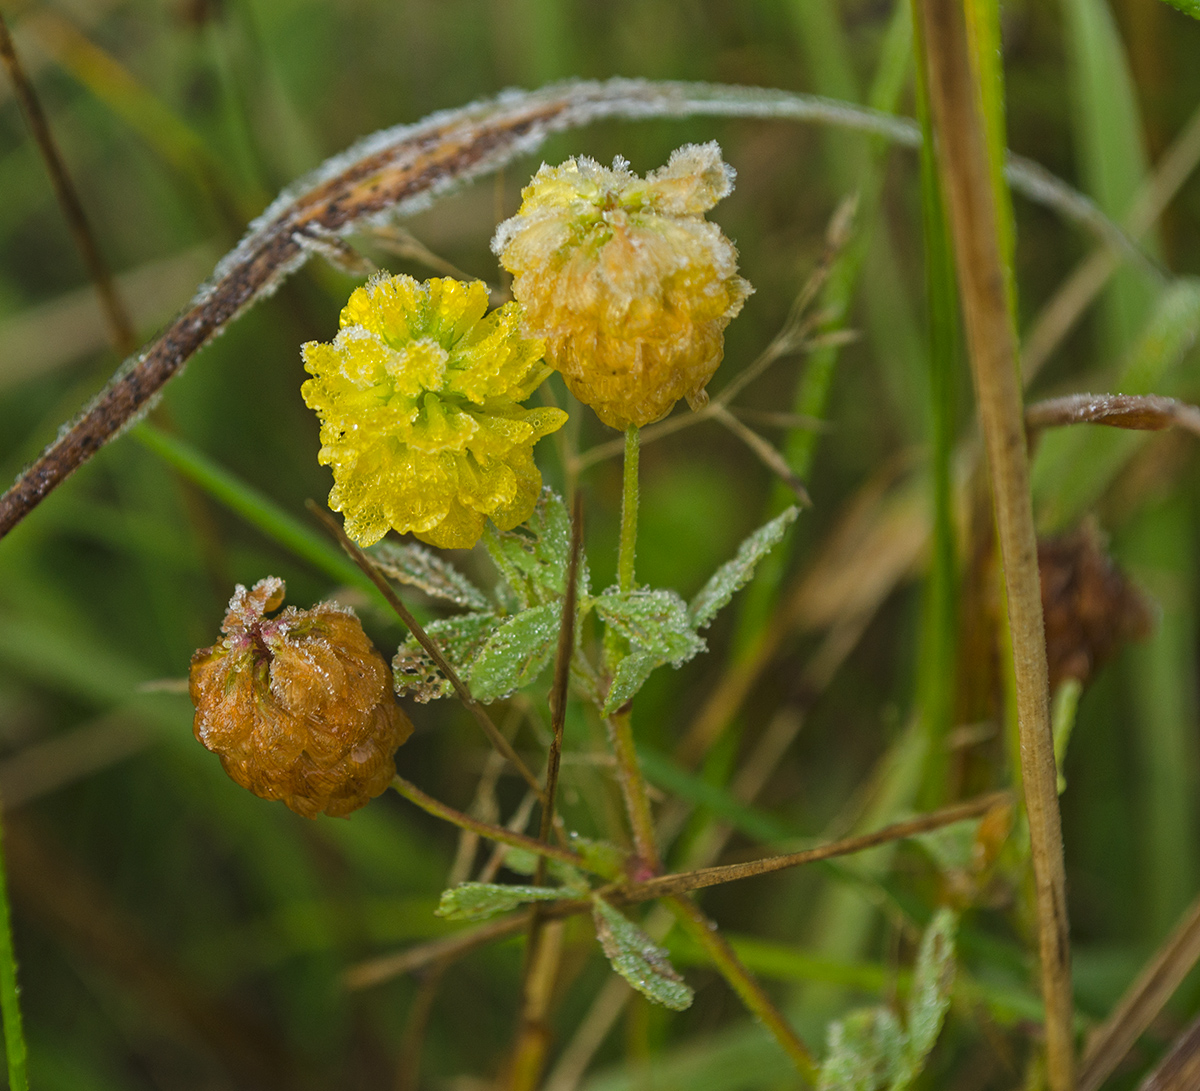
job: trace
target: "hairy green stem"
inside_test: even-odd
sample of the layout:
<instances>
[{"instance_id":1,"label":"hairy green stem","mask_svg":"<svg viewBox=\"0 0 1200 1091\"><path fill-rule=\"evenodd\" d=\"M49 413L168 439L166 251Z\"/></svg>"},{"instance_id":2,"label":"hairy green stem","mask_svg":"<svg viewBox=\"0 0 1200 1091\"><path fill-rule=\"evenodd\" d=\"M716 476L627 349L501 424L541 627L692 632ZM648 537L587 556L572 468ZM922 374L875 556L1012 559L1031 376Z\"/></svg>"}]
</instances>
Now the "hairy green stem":
<instances>
[{"instance_id":1,"label":"hairy green stem","mask_svg":"<svg viewBox=\"0 0 1200 1091\"><path fill-rule=\"evenodd\" d=\"M631 424L626 430L625 435L621 529L618 558L618 586L623 593L633 590L638 513L639 487L638 481L640 444L638 426Z\"/></svg>"},{"instance_id":2,"label":"hairy green stem","mask_svg":"<svg viewBox=\"0 0 1200 1091\"><path fill-rule=\"evenodd\" d=\"M656 842L655 827L646 784L639 762L632 733L631 712L626 708L615 713L607 719L608 734L616 762L617 776L627 810L636 853L642 865L654 872L658 871L661 865Z\"/></svg>"}]
</instances>

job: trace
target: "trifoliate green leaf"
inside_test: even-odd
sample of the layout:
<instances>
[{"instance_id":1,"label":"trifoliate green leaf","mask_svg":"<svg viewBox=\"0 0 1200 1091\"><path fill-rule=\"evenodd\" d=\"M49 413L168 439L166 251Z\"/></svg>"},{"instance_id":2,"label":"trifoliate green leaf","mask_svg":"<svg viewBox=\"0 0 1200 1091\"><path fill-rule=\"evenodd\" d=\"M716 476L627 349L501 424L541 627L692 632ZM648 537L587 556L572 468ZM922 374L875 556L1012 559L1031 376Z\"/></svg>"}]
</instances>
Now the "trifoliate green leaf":
<instances>
[{"instance_id":1,"label":"trifoliate green leaf","mask_svg":"<svg viewBox=\"0 0 1200 1091\"><path fill-rule=\"evenodd\" d=\"M497 914L509 911L529 902L553 901L572 896L574 892L561 888L519 885L467 882L443 891L435 915L451 920L474 921L486 919Z\"/></svg>"},{"instance_id":2,"label":"trifoliate green leaf","mask_svg":"<svg viewBox=\"0 0 1200 1091\"><path fill-rule=\"evenodd\" d=\"M684 1010L691 1005L694 994L668 960L666 952L655 944L644 932L601 898L593 896L593 916L597 937L613 969L634 988L653 1001L673 1010Z\"/></svg>"},{"instance_id":3,"label":"trifoliate green leaf","mask_svg":"<svg viewBox=\"0 0 1200 1091\"><path fill-rule=\"evenodd\" d=\"M504 621L491 635L469 672L469 687L477 700L486 703L502 698L533 682L549 662L555 647L561 622L562 606L557 603L549 603L526 610Z\"/></svg>"},{"instance_id":4,"label":"trifoliate green leaf","mask_svg":"<svg viewBox=\"0 0 1200 1091\"><path fill-rule=\"evenodd\" d=\"M402 544L384 541L370 548L367 552L378 568L392 580L415 587L431 597L438 598L475 611L487 611L493 608L486 595L453 566L429 549L412 543Z\"/></svg>"},{"instance_id":5,"label":"trifoliate green leaf","mask_svg":"<svg viewBox=\"0 0 1200 1091\"><path fill-rule=\"evenodd\" d=\"M799 509L793 506L748 536L741 544L734 558L720 567L688 606L688 614L692 626L696 631L707 627L723 607L728 604L734 594L750 580L759 561L781 541L786 531L799 515Z\"/></svg>"},{"instance_id":6,"label":"trifoliate green leaf","mask_svg":"<svg viewBox=\"0 0 1200 1091\"><path fill-rule=\"evenodd\" d=\"M703 640L696 636L688 616L686 605L675 592L668 590L637 590L629 592L607 592L593 599L594 610L615 630L628 640L635 652L642 652L655 657L661 662L678 666L706 648Z\"/></svg>"},{"instance_id":7,"label":"trifoliate green leaf","mask_svg":"<svg viewBox=\"0 0 1200 1091\"><path fill-rule=\"evenodd\" d=\"M435 621L426 626L426 631L436 642L449 663L461 677L466 675L491 636L505 620L492 613L472 613ZM410 637L398 650L393 662L395 692L401 696L409 696L420 703L450 695L454 690L414 638Z\"/></svg>"}]
</instances>

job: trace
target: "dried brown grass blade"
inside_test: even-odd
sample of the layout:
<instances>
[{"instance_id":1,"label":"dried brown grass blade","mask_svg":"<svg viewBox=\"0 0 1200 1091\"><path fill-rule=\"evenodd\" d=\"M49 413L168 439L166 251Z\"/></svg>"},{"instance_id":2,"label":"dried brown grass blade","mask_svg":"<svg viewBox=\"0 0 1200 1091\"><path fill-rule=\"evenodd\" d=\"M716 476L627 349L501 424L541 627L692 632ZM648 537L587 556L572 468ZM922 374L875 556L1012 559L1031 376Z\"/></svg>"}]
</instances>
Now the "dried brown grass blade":
<instances>
[{"instance_id":1,"label":"dried brown grass blade","mask_svg":"<svg viewBox=\"0 0 1200 1091\"><path fill-rule=\"evenodd\" d=\"M68 476L150 407L166 383L241 313L270 294L328 241L389 217L414 212L448 190L534 151L549 135L605 119L702 116L766 117L840 125L869 132L909 147L920 145L920 129L910 120L813 96L758 88L616 79L605 82L567 82L532 92L516 92L373 134L284 191L257 219L235 249L224 258L187 307L158 338L124 363L107 386L0 498L0 538L5 535ZM1014 186L1135 256L1138 248L1086 198L1029 161L1010 155L1006 169Z\"/></svg>"},{"instance_id":2,"label":"dried brown grass blade","mask_svg":"<svg viewBox=\"0 0 1200 1091\"><path fill-rule=\"evenodd\" d=\"M1168 1055L1139 1086L1138 1091L1191 1091L1200 1086L1200 1017L1198 1017L1176 1041Z\"/></svg>"},{"instance_id":3,"label":"dried brown grass blade","mask_svg":"<svg viewBox=\"0 0 1200 1091\"><path fill-rule=\"evenodd\" d=\"M1091 1034L1082 1060L1078 1091L1097 1091L1148 1027L1200 958L1200 897L1184 914L1176 927L1133 983L1105 1022ZM1200 1032L1196 1032L1190 1048L1190 1072L1200 1072ZM1152 1086L1166 1088L1194 1088L1200 1085L1199 1079L1191 1083L1165 1082ZM1168 1066L1169 1057L1162 1067Z\"/></svg>"},{"instance_id":4,"label":"dried brown grass blade","mask_svg":"<svg viewBox=\"0 0 1200 1091\"><path fill-rule=\"evenodd\" d=\"M921 0L930 104L936 132L938 169L951 223L957 274L981 425L986 445L1007 601L1021 751L1021 770L1033 859L1049 1083L1052 1091L1068 1091L1075 1086L1069 929L1062 838L1050 720L1047 662L1017 351L999 232L999 219L976 77L973 72L963 0Z\"/></svg>"}]
</instances>

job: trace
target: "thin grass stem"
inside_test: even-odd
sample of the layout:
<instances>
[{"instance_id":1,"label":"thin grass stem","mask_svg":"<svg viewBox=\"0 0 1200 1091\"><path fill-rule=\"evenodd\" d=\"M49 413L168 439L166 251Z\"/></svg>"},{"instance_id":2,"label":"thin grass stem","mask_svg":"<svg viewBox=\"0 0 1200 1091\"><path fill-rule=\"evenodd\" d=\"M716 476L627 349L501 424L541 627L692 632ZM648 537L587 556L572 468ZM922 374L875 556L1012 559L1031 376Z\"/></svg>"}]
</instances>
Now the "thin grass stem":
<instances>
[{"instance_id":1,"label":"thin grass stem","mask_svg":"<svg viewBox=\"0 0 1200 1091\"><path fill-rule=\"evenodd\" d=\"M437 800L397 774L389 785L400 795L428 813L462 829L471 831L495 842L543 856L585 871L591 870L581 856L555 845L538 840L469 816Z\"/></svg>"},{"instance_id":2,"label":"thin grass stem","mask_svg":"<svg viewBox=\"0 0 1200 1091\"><path fill-rule=\"evenodd\" d=\"M791 1060L799 1073L808 1083L815 1086L818 1078L818 1066L811 1052L753 975L748 971L730 945L696 904L686 897L670 897L664 901L685 931L705 952L748 1010L764 1025Z\"/></svg>"},{"instance_id":3,"label":"thin grass stem","mask_svg":"<svg viewBox=\"0 0 1200 1091\"><path fill-rule=\"evenodd\" d=\"M72 236L97 293L114 348L123 356L132 353L137 346L137 337L128 310L120 296L108 266L101 253L77 190L64 163L33 85L25 71L4 18L0 15L0 58L12 82L17 99L51 180L52 187Z\"/></svg>"},{"instance_id":4,"label":"thin grass stem","mask_svg":"<svg viewBox=\"0 0 1200 1091\"><path fill-rule=\"evenodd\" d=\"M27 1046L24 1034L17 976L17 966L12 935L4 853L0 842L0 1013L2 1017L9 1086L10 1091L28 1091L27 1062Z\"/></svg>"},{"instance_id":5,"label":"thin grass stem","mask_svg":"<svg viewBox=\"0 0 1200 1091\"><path fill-rule=\"evenodd\" d=\"M507 739L494 724L484 708L474 697L433 640L408 609L382 574L365 553L348 537L343 529L332 516L310 500L306 503L310 511L327 527L404 623L424 650L451 684L460 700L467 708L496 749L508 759L540 798L544 798L541 784Z\"/></svg>"}]
</instances>

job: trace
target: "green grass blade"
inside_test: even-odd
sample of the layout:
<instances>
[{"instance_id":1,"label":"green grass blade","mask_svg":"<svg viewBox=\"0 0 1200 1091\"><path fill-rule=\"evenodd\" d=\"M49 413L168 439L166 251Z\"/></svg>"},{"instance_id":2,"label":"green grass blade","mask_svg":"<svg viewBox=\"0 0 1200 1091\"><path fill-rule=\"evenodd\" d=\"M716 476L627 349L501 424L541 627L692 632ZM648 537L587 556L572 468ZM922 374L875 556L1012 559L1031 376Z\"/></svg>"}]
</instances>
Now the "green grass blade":
<instances>
[{"instance_id":1,"label":"green grass blade","mask_svg":"<svg viewBox=\"0 0 1200 1091\"><path fill-rule=\"evenodd\" d=\"M647 778L653 784L697 806L705 807L715 815L727 821L741 833L765 843L776 843L800 836L799 831L761 810L741 803L724 789L700 777L688 773L665 756L655 751L639 746L638 757Z\"/></svg>"},{"instance_id":2,"label":"green grass blade","mask_svg":"<svg viewBox=\"0 0 1200 1091\"><path fill-rule=\"evenodd\" d=\"M16 957L13 944L3 849L0 842L0 1012L2 1016L9 1085L10 1091L27 1091L27 1049L20 1007Z\"/></svg>"},{"instance_id":3,"label":"green grass blade","mask_svg":"<svg viewBox=\"0 0 1200 1091\"><path fill-rule=\"evenodd\" d=\"M1113 15L1105 0L1063 0L1077 152L1085 188L1107 215L1119 221L1127 211L1147 170L1147 159L1135 89L1126 56ZM1130 268L1118 272L1107 295L1103 315L1104 345L1114 356L1129 347L1145 320L1153 299L1153 288L1141 271ZM1144 241L1151 254L1157 252L1153 234Z\"/></svg>"},{"instance_id":4,"label":"green grass blade","mask_svg":"<svg viewBox=\"0 0 1200 1091\"><path fill-rule=\"evenodd\" d=\"M901 379L890 383L895 396L907 410L923 404L914 388L908 397L908 382L920 374L921 351L912 316L897 288L903 283L884 231L879 233L871 262L866 262L872 241L871 225L879 213L886 146L876 139L865 146L857 134L831 133L830 151L839 188L859 194L856 234L837 259L821 296L820 307L829 317L824 330L842 327L863 275L875 279L867 284L869 305L868 321L879 360L894 362ZM822 93L858 96L837 21L821 10L831 6L793 0L792 10L797 31L806 46ZM911 20L904 4L899 4L893 17L869 96L870 107L888 113L897 109L911 62ZM744 650L760 630L776 600L789 554L786 545L768 556L744 595L739 616L737 647ZM794 413L820 419L826 412L840 349L826 346L810 355L793 400ZM820 433L811 429L795 429L786 434L782 445L789 465L801 480L811 475ZM794 500L790 491L780 484L773 491L766 516L775 516Z\"/></svg>"},{"instance_id":5,"label":"green grass blade","mask_svg":"<svg viewBox=\"0 0 1200 1091\"><path fill-rule=\"evenodd\" d=\"M952 251L933 147L924 65L917 65L916 106L925 140L920 153L920 175L929 331L929 406L933 516L931 564L925 591L923 626L918 673L918 702L928 738L928 762L924 789L925 805L935 806L943 801L949 753L944 743L953 725L957 652L957 580L952 471L958 366L958 299ZM915 35L921 33L914 3ZM918 39L915 54L923 57L924 48Z\"/></svg>"},{"instance_id":6,"label":"green grass blade","mask_svg":"<svg viewBox=\"0 0 1200 1091\"><path fill-rule=\"evenodd\" d=\"M1004 176L1004 165L1007 145L1004 77L1000 36L1000 16L998 0L969 0L965 5L973 64L975 69L988 145L992 185L997 201L998 220L997 225L1002 255L1008 276L1009 306L1016 318L1016 288L1013 268L1016 236L1011 194Z\"/></svg>"},{"instance_id":7,"label":"green grass blade","mask_svg":"<svg viewBox=\"0 0 1200 1091\"><path fill-rule=\"evenodd\" d=\"M1138 836L1143 861L1141 891L1144 940L1157 943L1170 929L1195 893L1200 846L1196 834L1196 806L1192 773L1200 762L1195 734L1197 706L1195 612L1195 518L1189 497L1177 495L1145 512L1123 535L1121 554L1161 605L1161 616L1154 637L1131 648L1126 675L1132 696L1132 742L1137 758L1137 804L1141 817Z\"/></svg>"},{"instance_id":8,"label":"green grass blade","mask_svg":"<svg viewBox=\"0 0 1200 1091\"><path fill-rule=\"evenodd\" d=\"M363 590L378 604L387 605L372 583L353 563L331 544L278 507L274 502L177 436L173 436L142 422L130 431L132 436L217 500L245 519L268 537L334 579Z\"/></svg>"}]
</instances>

